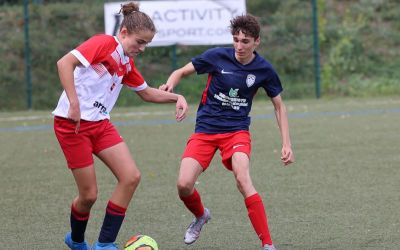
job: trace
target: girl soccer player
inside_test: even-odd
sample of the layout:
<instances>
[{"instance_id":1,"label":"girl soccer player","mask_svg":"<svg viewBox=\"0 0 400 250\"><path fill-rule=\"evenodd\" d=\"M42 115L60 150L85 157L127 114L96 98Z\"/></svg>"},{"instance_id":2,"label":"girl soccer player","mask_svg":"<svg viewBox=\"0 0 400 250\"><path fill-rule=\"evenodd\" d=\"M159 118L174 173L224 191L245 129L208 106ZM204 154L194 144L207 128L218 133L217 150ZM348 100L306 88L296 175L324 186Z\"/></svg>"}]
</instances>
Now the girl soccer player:
<instances>
[{"instance_id":1,"label":"girl soccer player","mask_svg":"<svg viewBox=\"0 0 400 250\"><path fill-rule=\"evenodd\" d=\"M123 221L127 208L140 180L140 173L124 141L110 121L110 113L115 103L123 84L134 91L145 101L156 103L169 103L176 102L176 120L180 121L185 118L187 110L187 103L183 96L159 90L148 86L134 64L134 57L143 52L147 44L153 39L155 32L155 27L149 16L140 11L136 3L131 2L122 6L121 11L124 15L119 34L115 37L107 35L95 35L61 58L57 63L60 79L64 90L54 111L54 127L55 133L75 180L78 190L78 196L72 201L70 221L72 231L66 234L65 243L69 248L86 250L91 249L84 238L91 208L97 199L97 185L92 153L101 159L114 175L118 182L107 204L104 219L98 239L92 249L118 249L115 241Z\"/></svg>"},{"instance_id":2,"label":"girl soccer player","mask_svg":"<svg viewBox=\"0 0 400 250\"><path fill-rule=\"evenodd\" d=\"M239 190L243 196L250 220L261 241L263 250L275 250L268 228L267 218L262 200L252 183L249 171L249 163L251 148L251 142L249 130L250 120L249 114L252 104L252 100L257 90L263 87L273 104L282 139L281 160L285 166L295 161L291 146L286 109L281 97L282 86L277 74L271 65L254 50L260 44L260 26L255 17L248 15L242 15L231 20L231 32L233 36L233 48L216 48L208 50L199 56L193 58L191 62L171 74L166 84L160 86L160 89L172 92L174 88L182 78L196 72L199 74L208 73L208 80L197 113L195 132L189 139L182 158L177 185L179 197L195 217L185 233L184 242L189 245L197 240L203 225L211 218L209 210L203 206L200 196L194 185L201 173L207 169L217 149L219 149L224 166L233 172Z\"/></svg>"}]
</instances>

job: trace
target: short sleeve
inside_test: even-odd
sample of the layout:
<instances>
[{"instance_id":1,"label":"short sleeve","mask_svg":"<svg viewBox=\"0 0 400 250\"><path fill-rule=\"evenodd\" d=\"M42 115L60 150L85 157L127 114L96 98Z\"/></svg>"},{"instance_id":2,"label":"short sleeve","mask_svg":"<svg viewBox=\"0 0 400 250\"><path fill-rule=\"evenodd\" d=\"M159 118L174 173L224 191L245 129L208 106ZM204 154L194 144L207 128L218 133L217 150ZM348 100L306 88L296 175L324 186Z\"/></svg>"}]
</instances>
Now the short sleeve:
<instances>
[{"instance_id":1,"label":"short sleeve","mask_svg":"<svg viewBox=\"0 0 400 250\"><path fill-rule=\"evenodd\" d=\"M283 88L280 79L278 75L275 71L271 69L269 73L269 76L263 86L268 96L272 98L275 97L280 94L283 90Z\"/></svg>"},{"instance_id":2,"label":"short sleeve","mask_svg":"<svg viewBox=\"0 0 400 250\"><path fill-rule=\"evenodd\" d=\"M199 74L208 73L212 72L215 68L214 63L216 60L215 61L215 56L214 49L209 49L200 55L196 57L192 58L192 63L198 75Z\"/></svg>"},{"instance_id":3,"label":"short sleeve","mask_svg":"<svg viewBox=\"0 0 400 250\"><path fill-rule=\"evenodd\" d=\"M98 63L102 61L109 55L110 49L115 47L116 42L114 38L110 36L104 35L95 35L84 42L71 52L85 67L88 67L89 65Z\"/></svg>"},{"instance_id":4,"label":"short sleeve","mask_svg":"<svg viewBox=\"0 0 400 250\"><path fill-rule=\"evenodd\" d=\"M131 69L123 78L122 83L126 85L130 88L136 91L139 91L145 89L147 86L147 84L144 79L140 72L137 69L132 59L129 60L129 61Z\"/></svg>"}]
</instances>

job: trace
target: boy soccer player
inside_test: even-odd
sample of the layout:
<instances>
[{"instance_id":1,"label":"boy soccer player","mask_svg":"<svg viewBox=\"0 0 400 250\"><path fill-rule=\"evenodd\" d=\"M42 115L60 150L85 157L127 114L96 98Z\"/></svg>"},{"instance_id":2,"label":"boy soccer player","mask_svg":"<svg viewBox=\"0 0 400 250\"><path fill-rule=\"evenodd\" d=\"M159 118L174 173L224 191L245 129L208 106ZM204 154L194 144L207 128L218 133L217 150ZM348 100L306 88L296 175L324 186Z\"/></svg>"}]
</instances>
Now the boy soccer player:
<instances>
[{"instance_id":1,"label":"boy soccer player","mask_svg":"<svg viewBox=\"0 0 400 250\"><path fill-rule=\"evenodd\" d=\"M260 42L260 25L253 15L242 15L231 20L231 32L233 36L233 48L218 48L210 49L195 58L183 67L173 72L168 79L167 83L160 86L160 89L171 92L182 78L194 73L200 74L207 73L209 77L198 108L195 129L195 133L190 136L183 154L177 184L178 191L180 198L195 217L185 233L184 242L190 244L196 241L204 224L211 218L210 211L204 207L198 192L194 187L196 181L203 171L207 169L215 153L219 148L224 166L234 174L239 191L243 195L249 218L261 242L263 250L275 250L268 227L267 218L262 200L252 183L249 171L251 147L251 142L249 130L250 120L249 113L251 109L253 97L259 88L263 88L272 101L280 130L282 142L281 159L285 166L295 161L291 145L286 109L280 95L282 88L278 75L270 64L255 51Z\"/></svg>"}]
</instances>

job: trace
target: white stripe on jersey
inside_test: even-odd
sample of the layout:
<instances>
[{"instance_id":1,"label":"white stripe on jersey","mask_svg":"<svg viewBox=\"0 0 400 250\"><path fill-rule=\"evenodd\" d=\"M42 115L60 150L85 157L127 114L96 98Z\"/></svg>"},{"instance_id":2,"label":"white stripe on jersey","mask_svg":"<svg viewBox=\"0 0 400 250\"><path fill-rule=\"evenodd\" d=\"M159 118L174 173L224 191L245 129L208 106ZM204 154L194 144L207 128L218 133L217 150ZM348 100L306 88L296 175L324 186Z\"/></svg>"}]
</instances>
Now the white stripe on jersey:
<instances>
[{"instance_id":1,"label":"white stripe on jersey","mask_svg":"<svg viewBox=\"0 0 400 250\"><path fill-rule=\"evenodd\" d=\"M90 64L86 59L80 52L75 49L70 52L70 53L74 55L85 67L89 67L90 65Z\"/></svg>"}]
</instances>

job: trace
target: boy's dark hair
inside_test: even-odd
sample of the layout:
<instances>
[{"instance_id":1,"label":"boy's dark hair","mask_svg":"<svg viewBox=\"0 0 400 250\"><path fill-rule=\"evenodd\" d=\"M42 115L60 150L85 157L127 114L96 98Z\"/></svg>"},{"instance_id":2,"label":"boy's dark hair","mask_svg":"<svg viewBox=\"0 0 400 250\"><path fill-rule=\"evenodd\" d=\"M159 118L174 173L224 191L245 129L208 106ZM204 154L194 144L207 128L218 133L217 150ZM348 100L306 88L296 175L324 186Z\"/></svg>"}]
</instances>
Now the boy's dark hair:
<instances>
[{"instance_id":1,"label":"boy's dark hair","mask_svg":"<svg viewBox=\"0 0 400 250\"><path fill-rule=\"evenodd\" d=\"M260 25L255 16L254 16L250 14L244 14L246 15L242 15L234 17L230 22L231 23L230 27L231 31L231 34L234 35L238 34L240 31L246 35L246 36L250 36L254 38L255 39L259 38L260 34Z\"/></svg>"}]
</instances>

